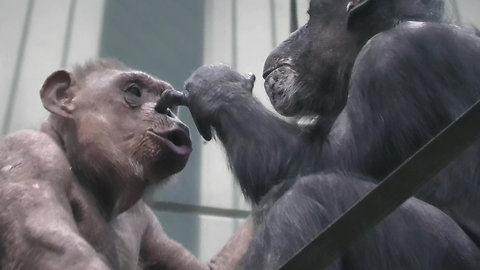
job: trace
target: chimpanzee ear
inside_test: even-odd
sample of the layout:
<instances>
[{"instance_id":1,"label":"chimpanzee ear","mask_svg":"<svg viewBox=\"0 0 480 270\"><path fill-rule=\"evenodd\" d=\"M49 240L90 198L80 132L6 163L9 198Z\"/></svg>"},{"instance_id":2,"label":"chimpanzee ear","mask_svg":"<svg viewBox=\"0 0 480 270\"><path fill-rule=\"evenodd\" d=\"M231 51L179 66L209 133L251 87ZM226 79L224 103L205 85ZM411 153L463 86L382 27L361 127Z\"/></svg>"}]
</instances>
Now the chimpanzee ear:
<instances>
[{"instance_id":1,"label":"chimpanzee ear","mask_svg":"<svg viewBox=\"0 0 480 270\"><path fill-rule=\"evenodd\" d=\"M44 107L50 112L57 115L68 118L71 117L71 113L75 108L72 102L73 97L73 93L70 88L72 80L69 72L63 70L59 70L51 74L45 81L40 92L41 99Z\"/></svg>"},{"instance_id":2,"label":"chimpanzee ear","mask_svg":"<svg viewBox=\"0 0 480 270\"><path fill-rule=\"evenodd\" d=\"M346 7L347 16L347 25L349 26L352 24L353 20L354 17L363 10L365 10L372 1L373 0L352 0L350 1L349 1Z\"/></svg>"}]
</instances>

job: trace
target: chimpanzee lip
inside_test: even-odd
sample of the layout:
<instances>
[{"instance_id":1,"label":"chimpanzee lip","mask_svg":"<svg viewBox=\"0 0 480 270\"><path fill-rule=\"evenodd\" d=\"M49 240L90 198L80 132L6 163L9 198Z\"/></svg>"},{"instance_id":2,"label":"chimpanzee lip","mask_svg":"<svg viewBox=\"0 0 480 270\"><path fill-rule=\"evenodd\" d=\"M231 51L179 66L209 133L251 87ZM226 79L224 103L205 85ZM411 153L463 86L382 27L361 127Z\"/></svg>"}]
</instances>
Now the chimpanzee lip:
<instances>
[{"instance_id":1,"label":"chimpanzee lip","mask_svg":"<svg viewBox=\"0 0 480 270\"><path fill-rule=\"evenodd\" d=\"M294 86L298 75L295 71L290 65L282 65L271 71L267 77L265 78L264 87L268 97L275 110L281 114L287 116L292 116L299 110L293 106L291 99L291 93L288 92L292 90Z\"/></svg>"},{"instance_id":2,"label":"chimpanzee lip","mask_svg":"<svg viewBox=\"0 0 480 270\"><path fill-rule=\"evenodd\" d=\"M281 62L280 62L275 65L272 67L268 69L263 71L262 77L265 79L274 71L279 68L282 67L286 66L293 70L294 70L290 60L286 60Z\"/></svg>"},{"instance_id":3,"label":"chimpanzee lip","mask_svg":"<svg viewBox=\"0 0 480 270\"><path fill-rule=\"evenodd\" d=\"M147 130L147 133L165 145L176 154L183 156L188 156L192 149L191 141L187 131L183 130L179 128L164 130L160 131L152 129Z\"/></svg>"}]
</instances>

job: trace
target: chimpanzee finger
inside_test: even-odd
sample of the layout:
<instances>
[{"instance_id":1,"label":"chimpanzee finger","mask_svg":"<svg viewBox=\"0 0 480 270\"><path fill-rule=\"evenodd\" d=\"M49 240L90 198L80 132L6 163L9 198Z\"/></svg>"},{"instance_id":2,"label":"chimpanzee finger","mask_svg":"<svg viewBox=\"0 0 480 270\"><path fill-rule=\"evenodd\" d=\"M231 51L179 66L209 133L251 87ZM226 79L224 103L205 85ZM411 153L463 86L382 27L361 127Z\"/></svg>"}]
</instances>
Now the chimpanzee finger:
<instances>
[{"instance_id":1,"label":"chimpanzee finger","mask_svg":"<svg viewBox=\"0 0 480 270\"><path fill-rule=\"evenodd\" d=\"M155 105L155 110L160 113L165 113L167 109L168 108L181 105L186 106L188 103L188 93L184 92L181 92L174 89L166 89L162 94L157 102L156 107Z\"/></svg>"},{"instance_id":2,"label":"chimpanzee finger","mask_svg":"<svg viewBox=\"0 0 480 270\"><path fill-rule=\"evenodd\" d=\"M251 93L252 93L254 85L256 78L254 74L253 73L249 73L243 76L247 79L246 89Z\"/></svg>"},{"instance_id":3,"label":"chimpanzee finger","mask_svg":"<svg viewBox=\"0 0 480 270\"><path fill-rule=\"evenodd\" d=\"M207 141L210 141L212 137L212 129L210 125L205 123L205 122L193 117L193 119L197 128L197 129L202 137Z\"/></svg>"}]
</instances>

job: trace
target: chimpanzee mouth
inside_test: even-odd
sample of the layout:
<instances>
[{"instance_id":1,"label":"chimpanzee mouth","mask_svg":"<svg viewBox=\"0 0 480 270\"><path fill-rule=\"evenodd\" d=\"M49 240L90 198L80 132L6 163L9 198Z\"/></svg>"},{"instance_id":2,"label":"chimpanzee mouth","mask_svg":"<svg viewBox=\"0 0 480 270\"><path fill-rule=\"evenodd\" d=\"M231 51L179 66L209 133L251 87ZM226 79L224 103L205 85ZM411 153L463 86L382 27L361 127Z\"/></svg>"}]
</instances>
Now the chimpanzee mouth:
<instances>
[{"instance_id":1,"label":"chimpanzee mouth","mask_svg":"<svg viewBox=\"0 0 480 270\"><path fill-rule=\"evenodd\" d=\"M264 74L265 81L264 86L266 92L269 97L271 103L276 110L280 113L286 116L289 116L294 113L293 110L291 102L291 94L297 78L298 76L297 72L288 64L284 64L270 70L267 70Z\"/></svg>"},{"instance_id":2,"label":"chimpanzee mouth","mask_svg":"<svg viewBox=\"0 0 480 270\"><path fill-rule=\"evenodd\" d=\"M274 71L282 67L287 67L293 71L294 71L293 67L291 66L290 61L284 61L286 62L282 62L268 69L263 71L262 77L266 80L269 75Z\"/></svg>"},{"instance_id":3,"label":"chimpanzee mouth","mask_svg":"<svg viewBox=\"0 0 480 270\"><path fill-rule=\"evenodd\" d=\"M192 148L192 144L188 132L188 130L184 130L180 128L174 128L176 129L165 130L159 131L150 129L146 132L166 146L176 154L182 156L188 156L191 152Z\"/></svg>"}]
</instances>

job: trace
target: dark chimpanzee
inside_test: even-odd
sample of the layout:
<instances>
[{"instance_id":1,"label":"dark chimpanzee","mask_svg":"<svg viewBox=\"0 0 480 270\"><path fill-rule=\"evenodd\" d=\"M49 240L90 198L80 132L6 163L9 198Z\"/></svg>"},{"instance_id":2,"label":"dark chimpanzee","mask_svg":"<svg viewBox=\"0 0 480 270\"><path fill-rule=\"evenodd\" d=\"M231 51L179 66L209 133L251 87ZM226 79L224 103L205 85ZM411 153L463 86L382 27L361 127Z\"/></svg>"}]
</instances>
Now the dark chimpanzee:
<instances>
[{"instance_id":1,"label":"dark chimpanzee","mask_svg":"<svg viewBox=\"0 0 480 270\"><path fill-rule=\"evenodd\" d=\"M283 115L309 119L310 123L301 125L284 121L271 114L250 95L252 80L222 65L201 67L186 82L187 98L182 100L180 93L167 91L159 105L170 102L170 97L180 97L172 103L188 105L202 135L208 140L212 137L212 127L224 145L230 163L244 193L254 204L254 223L253 236L243 260L243 269L274 269L362 196L380 180L477 99L480 92L480 38L473 32L442 22L443 0L310 0L309 21L275 49L267 59L264 68L265 88L275 109ZM479 146L478 142L418 193L417 197L423 200L411 199L355 244L333 265L333 269L478 269L480 252L474 243L480 244L480 199Z\"/></svg>"},{"instance_id":2,"label":"dark chimpanzee","mask_svg":"<svg viewBox=\"0 0 480 270\"><path fill-rule=\"evenodd\" d=\"M160 183L184 167L191 151L191 143L187 127L169 109L163 115L154 110L156 102L163 91L172 87L167 83L139 71L132 70L115 61L97 60L76 68L73 72L57 71L47 78L40 92L43 104L52 114L42 126L41 131L20 131L6 137L0 144L0 269L140 269L208 269L180 245L167 237L152 210L142 202L141 197L146 187L154 183Z\"/></svg>"}]
</instances>

